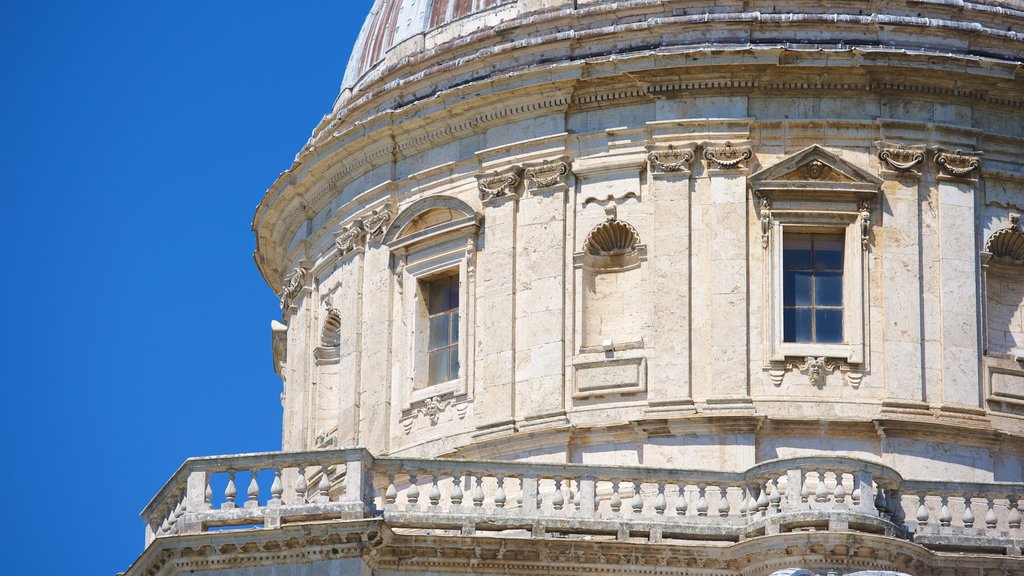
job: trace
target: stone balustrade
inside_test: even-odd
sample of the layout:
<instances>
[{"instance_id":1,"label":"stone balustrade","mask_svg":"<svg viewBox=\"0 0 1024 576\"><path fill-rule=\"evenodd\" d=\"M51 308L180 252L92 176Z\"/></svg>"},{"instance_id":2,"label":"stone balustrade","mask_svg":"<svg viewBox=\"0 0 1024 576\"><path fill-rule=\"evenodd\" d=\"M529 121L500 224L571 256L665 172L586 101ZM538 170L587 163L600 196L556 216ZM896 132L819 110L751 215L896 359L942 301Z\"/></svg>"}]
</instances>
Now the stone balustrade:
<instances>
[{"instance_id":1,"label":"stone balustrade","mask_svg":"<svg viewBox=\"0 0 1024 576\"><path fill-rule=\"evenodd\" d=\"M142 513L147 525L147 545L157 538L232 528L278 528L284 523L380 518L392 528L453 531L466 535L489 533L512 535L598 537L626 540L639 538L652 542L701 539L734 542L755 536L805 530L862 531L906 539L938 548L965 550L1019 550L1024 535L1018 503L1024 483L968 484L904 480L897 471L877 463L846 457L808 457L764 462L742 473L572 464L376 458L361 448L290 453L274 453L188 459Z\"/></svg>"}]
</instances>

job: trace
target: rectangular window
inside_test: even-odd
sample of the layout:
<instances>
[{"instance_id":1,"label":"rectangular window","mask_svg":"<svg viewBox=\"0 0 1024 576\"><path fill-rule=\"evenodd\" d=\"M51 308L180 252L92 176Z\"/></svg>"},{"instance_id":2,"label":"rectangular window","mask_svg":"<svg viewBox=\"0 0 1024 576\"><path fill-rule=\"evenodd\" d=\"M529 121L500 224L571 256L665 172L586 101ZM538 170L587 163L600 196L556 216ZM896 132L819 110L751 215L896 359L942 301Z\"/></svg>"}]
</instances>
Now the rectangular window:
<instances>
[{"instance_id":1,"label":"rectangular window","mask_svg":"<svg viewBox=\"0 0 1024 576\"><path fill-rule=\"evenodd\" d=\"M459 378L459 356L458 351L459 329L459 278L457 273L422 282L422 293L426 303L428 334L427 342L428 372L427 385L433 385Z\"/></svg>"},{"instance_id":2,"label":"rectangular window","mask_svg":"<svg viewBox=\"0 0 1024 576\"><path fill-rule=\"evenodd\" d=\"M794 234L786 233L783 242L783 341L789 343L824 343L831 344L843 342L843 292L844 236L840 234Z\"/></svg>"}]
</instances>

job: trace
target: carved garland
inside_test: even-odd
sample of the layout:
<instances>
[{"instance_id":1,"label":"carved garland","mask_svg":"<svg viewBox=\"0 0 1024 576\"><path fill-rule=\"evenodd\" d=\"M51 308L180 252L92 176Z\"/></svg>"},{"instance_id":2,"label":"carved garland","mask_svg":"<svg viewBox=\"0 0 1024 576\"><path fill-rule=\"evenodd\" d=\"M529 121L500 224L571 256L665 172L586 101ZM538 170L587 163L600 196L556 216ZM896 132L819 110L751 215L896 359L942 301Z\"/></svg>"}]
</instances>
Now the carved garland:
<instances>
[{"instance_id":1,"label":"carved garland","mask_svg":"<svg viewBox=\"0 0 1024 576\"><path fill-rule=\"evenodd\" d=\"M903 172L910 171L916 166L923 162L925 157L924 153L919 150L914 150L898 146L900 147L885 148L879 152L878 158L894 170Z\"/></svg>"},{"instance_id":2,"label":"carved garland","mask_svg":"<svg viewBox=\"0 0 1024 576\"><path fill-rule=\"evenodd\" d=\"M393 207L389 204L383 206L374 210L362 217L363 227L368 239L379 239L383 236L388 226L394 217Z\"/></svg>"},{"instance_id":3,"label":"carved garland","mask_svg":"<svg viewBox=\"0 0 1024 576\"><path fill-rule=\"evenodd\" d=\"M517 195L516 190L522 181L521 175L522 171L521 167L515 166L501 172L497 172L485 175L477 175L479 192L481 201L487 203L492 202L505 197L513 197Z\"/></svg>"},{"instance_id":4,"label":"carved garland","mask_svg":"<svg viewBox=\"0 0 1024 576\"><path fill-rule=\"evenodd\" d=\"M963 154L959 149L954 152L948 152L938 151L934 157L934 161L944 173L956 177L966 177L980 167L979 157Z\"/></svg>"},{"instance_id":5,"label":"carved garland","mask_svg":"<svg viewBox=\"0 0 1024 576\"><path fill-rule=\"evenodd\" d=\"M365 235L363 221L357 219L346 226L336 234L335 244L341 256L346 255L360 246Z\"/></svg>"},{"instance_id":6,"label":"carved garland","mask_svg":"<svg viewBox=\"0 0 1024 576\"><path fill-rule=\"evenodd\" d=\"M675 149L670 146L668 150L662 151L653 151L649 153L647 158L649 166L652 172L658 173L677 172L688 170L690 165L695 158L694 150L690 148Z\"/></svg>"},{"instance_id":7,"label":"carved garland","mask_svg":"<svg viewBox=\"0 0 1024 576\"><path fill-rule=\"evenodd\" d=\"M714 163L719 169L734 169L740 167L741 163L752 158L752 149L748 146L734 147L732 143L727 141L723 147L709 147L704 149L704 158L709 161Z\"/></svg>"},{"instance_id":8,"label":"carved garland","mask_svg":"<svg viewBox=\"0 0 1024 576\"><path fill-rule=\"evenodd\" d=\"M859 388L863 377L863 373L852 371L847 363L842 360L834 358L806 356L803 360L791 360L784 363L773 364L769 372L769 376L776 387L781 386L786 373L794 369L807 375L809 383L820 389L826 385L826 376L838 370L844 374L844 382L855 389Z\"/></svg>"},{"instance_id":9,"label":"carved garland","mask_svg":"<svg viewBox=\"0 0 1024 576\"><path fill-rule=\"evenodd\" d=\"M282 311L287 311L292 305L294 300L301 292L305 286L307 271L303 266L297 267L284 278L283 283L283 289L280 295L281 305Z\"/></svg>"},{"instance_id":10,"label":"carved garland","mask_svg":"<svg viewBox=\"0 0 1024 576\"><path fill-rule=\"evenodd\" d=\"M537 166L526 168L524 174L525 178L531 182L535 188L542 188L551 187L561 183L570 171L571 167L566 161L550 161Z\"/></svg>"}]
</instances>

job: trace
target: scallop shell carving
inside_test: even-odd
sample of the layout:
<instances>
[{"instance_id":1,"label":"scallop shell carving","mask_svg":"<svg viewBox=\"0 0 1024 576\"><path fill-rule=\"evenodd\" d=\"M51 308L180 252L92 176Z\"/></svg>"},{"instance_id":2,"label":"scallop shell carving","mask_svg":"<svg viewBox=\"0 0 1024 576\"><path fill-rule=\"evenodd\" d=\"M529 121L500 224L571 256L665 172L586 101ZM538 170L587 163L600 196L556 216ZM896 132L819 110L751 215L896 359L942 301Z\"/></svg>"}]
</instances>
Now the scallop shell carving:
<instances>
[{"instance_id":1,"label":"scallop shell carving","mask_svg":"<svg viewBox=\"0 0 1024 576\"><path fill-rule=\"evenodd\" d=\"M1019 215L1013 214L1011 218L1011 226L997 231L991 236L986 244L986 251L992 254L994 258L1005 261L1024 264L1024 232L1021 228Z\"/></svg>"},{"instance_id":2,"label":"scallop shell carving","mask_svg":"<svg viewBox=\"0 0 1024 576\"><path fill-rule=\"evenodd\" d=\"M595 227L587 237L584 246L587 253L600 256L624 254L633 251L639 242L639 238L635 229L628 223L616 220L609 220Z\"/></svg>"}]
</instances>

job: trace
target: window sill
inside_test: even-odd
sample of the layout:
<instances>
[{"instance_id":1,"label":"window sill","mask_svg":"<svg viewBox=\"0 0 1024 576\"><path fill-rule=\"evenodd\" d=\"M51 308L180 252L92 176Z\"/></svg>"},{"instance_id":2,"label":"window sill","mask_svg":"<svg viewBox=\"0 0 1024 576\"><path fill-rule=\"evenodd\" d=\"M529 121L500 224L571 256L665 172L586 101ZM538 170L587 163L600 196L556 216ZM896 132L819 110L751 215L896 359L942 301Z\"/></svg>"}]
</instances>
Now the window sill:
<instances>
[{"instance_id":1,"label":"window sill","mask_svg":"<svg viewBox=\"0 0 1024 576\"><path fill-rule=\"evenodd\" d=\"M782 361L792 357L819 357L844 359L847 363L860 363L856 356L857 347L849 344L826 344L804 343L782 343L776 347L776 355L772 357L772 361Z\"/></svg>"}]
</instances>

